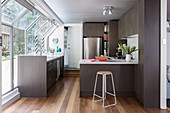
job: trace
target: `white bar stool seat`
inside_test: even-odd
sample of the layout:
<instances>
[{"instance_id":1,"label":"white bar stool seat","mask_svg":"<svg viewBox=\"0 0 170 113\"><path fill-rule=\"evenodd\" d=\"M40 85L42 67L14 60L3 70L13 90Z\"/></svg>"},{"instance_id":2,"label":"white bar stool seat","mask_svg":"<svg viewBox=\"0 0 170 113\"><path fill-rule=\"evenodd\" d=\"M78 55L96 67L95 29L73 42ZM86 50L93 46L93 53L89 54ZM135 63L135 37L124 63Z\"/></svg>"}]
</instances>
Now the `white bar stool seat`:
<instances>
[{"instance_id":1,"label":"white bar stool seat","mask_svg":"<svg viewBox=\"0 0 170 113\"><path fill-rule=\"evenodd\" d=\"M103 106L104 108L112 106L115 106L117 104L116 97L115 88L114 83L113 76L112 72L108 71L98 71L96 75L95 85L94 88L93 101L94 102L103 101ZM96 94L96 89L97 83L98 75L102 75L103 76L103 80L102 85L103 86L102 91L102 97ZM112 83L113 93L108 92L106 86L106 76L111 76ZM114 103L109 105L105 105L105 102L104 102L106 98L106 94L108 94L114 97ZM96 100L94 99L95 97L102 98L98 100Z\"/></svg>"}]
</instances>

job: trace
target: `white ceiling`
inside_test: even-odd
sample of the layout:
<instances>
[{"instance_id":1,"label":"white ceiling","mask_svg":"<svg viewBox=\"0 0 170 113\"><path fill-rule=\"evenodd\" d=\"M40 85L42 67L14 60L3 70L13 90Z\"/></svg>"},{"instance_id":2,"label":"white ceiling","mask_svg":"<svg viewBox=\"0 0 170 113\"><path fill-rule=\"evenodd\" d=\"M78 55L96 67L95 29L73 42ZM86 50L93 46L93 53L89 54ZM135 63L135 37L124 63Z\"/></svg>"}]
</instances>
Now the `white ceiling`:
<instances>
[{"instance_id":1,"label":"white ceiling","mask_svg":"<svg viewBox=\"0 0 170 113\"><path fill-rule=\"evenodd\" d=\"M52 9L64 23L73 23L90 22L103 22L114 19L118 19L126 12L135 4L140 0L45 0L45 1ZM103 7L105 6L112 6L114 7L113 14L111 15L107 15L103 16Z\"/></svg>"}]
</instances>

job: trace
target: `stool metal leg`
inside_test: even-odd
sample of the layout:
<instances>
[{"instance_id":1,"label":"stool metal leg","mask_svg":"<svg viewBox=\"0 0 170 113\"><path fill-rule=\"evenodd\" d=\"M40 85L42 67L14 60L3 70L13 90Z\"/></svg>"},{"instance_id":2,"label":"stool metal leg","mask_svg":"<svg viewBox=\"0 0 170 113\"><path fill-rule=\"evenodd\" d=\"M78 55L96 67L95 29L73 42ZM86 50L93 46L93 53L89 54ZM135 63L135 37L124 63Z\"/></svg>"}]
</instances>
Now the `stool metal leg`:
<instances>
[{"instance_id":1,"label":"stool metal leg","mask_svg":"<svg viewBox=\"0 0 170 113\"><path fill-rule=\"evenodd\" d=\"M114 85L113 74L111 74L111 79L112 83L113 91L114 94L111 93L106 91L106 94L112 95L114 97L115 101L115 103L114 104L106 105L108 106L103 106L104 108L116 105L117 104L116 99L115 86ZM106 84L106 83L105 82L105 84Z\"/></svg>"},{"instance_id":2,"label":"stool metal leg","mask_svg":"<svg viewBox=\"0 0 170 113\"><path fill-rule=\"evenodd\" d=\"M94 98L96 94L95 95L96 89L97 84L98 74L96 74L96 78L95 83L93 96L93 103L94 101L95 103Z\"/></svg>"},{"instance_id":3,"label":"stool metal leg","mask_svg":"<svg viewBox=\"0 0 170 113\"><path fill-rule=\"evenodd\" d=\"M117 103L116 98L115 87L113 78L113 74L111 74L112 81L112 85L114 94L115 102L115 106Z\"/></svg>"},{"instance_id":4,"label":"stool metal leg","mask_svg":"<svg viewBox=\"0 0 170 113\"><path fill-rule=\"evenodd\" d=\"M104 106L105 101L104 103L105 97L105 77L106 75L104 73L103 78L103 84L102 82L103 86L102 91L103 95L102 93L103 101L103 108Z\"/></svg>"}]
</instances>

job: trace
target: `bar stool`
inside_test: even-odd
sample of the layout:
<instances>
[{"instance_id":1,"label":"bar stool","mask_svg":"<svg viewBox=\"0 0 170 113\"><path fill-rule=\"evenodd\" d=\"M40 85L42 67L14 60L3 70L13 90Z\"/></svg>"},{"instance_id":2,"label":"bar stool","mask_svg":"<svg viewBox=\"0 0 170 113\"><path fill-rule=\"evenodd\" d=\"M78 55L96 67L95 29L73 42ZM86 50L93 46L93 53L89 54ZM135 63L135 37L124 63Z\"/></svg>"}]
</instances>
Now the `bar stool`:
<instances>
[{"instance_id":1,"label":"bar stool","mask_svg":"<svg viewBox=\"0 0 170 113\"><path fill-rule=\"evenodd\" d=\"M93 101L94 102L103 101L103 106L104 108L116 105L117 104L116 97L115 88L114 83L113 76L112 72L108 71L98 71L96 75L95 85L94 88ZM96 89L97 83L98 75L102 75L103 77L102 88L103 86L102 91L102 97L96 94ZM106 84L106 76L110 76L109 75L111 76L112 84L113 92L114 94L111 93L107 91ZM113 103L115 104L106 105L105 107L105 102L104 102L106 98L106 94L108 94L114 97L115 102ZM98 100L96 100L94 99L95 97L102 98Z\"/></svg>"}]
</instances>

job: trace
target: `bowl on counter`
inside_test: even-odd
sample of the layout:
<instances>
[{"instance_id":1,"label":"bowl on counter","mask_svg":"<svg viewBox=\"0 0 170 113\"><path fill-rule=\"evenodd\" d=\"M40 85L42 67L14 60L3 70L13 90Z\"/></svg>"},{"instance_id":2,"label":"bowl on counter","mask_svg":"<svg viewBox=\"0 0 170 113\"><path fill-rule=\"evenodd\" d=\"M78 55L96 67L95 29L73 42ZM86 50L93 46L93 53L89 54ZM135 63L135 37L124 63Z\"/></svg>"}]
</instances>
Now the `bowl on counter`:
<instances>
[{"instance_id":1,"label":"bowl on counter","mask_svg":"<svg viewBox=\"0 0 170 113\"><path fill-rule=\"evenodd\" d=\"M102 56L104 57L99 56L95 56L95 58L99 61L105 61L110 57L108 56Z\"/></svg>"}]
</instances>

